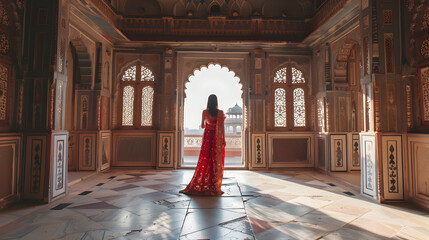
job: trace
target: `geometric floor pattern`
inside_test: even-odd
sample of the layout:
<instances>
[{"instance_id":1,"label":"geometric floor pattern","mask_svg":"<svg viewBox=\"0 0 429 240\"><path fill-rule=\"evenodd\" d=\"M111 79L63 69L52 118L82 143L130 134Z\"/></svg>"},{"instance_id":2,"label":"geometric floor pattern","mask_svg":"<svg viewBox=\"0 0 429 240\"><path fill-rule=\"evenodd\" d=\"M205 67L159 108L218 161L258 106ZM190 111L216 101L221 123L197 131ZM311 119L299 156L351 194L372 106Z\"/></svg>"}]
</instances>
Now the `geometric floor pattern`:
<instances>
[{"instance_id":1,"label":"geometric floor pattern","mask_svg":"<svg viewBox=\"0 0 429 240\"><path fill-rule=\"evenodd\" d=\"M52 203L43 205L25 204L17 204L8 209L0 211L0 239L168 239L360 239L429 239L429 214L404 203L392 205L379 204L359 194L356 189L336 179L312 170L290 170L262 172L239 170L225 170L222 189L225 193L220 197L190 196L178 193L191 179L194 170L178 170L170 171L114 169L106 173L100 173L70 187L69 195Z\"/></svg>"}]
</instances>

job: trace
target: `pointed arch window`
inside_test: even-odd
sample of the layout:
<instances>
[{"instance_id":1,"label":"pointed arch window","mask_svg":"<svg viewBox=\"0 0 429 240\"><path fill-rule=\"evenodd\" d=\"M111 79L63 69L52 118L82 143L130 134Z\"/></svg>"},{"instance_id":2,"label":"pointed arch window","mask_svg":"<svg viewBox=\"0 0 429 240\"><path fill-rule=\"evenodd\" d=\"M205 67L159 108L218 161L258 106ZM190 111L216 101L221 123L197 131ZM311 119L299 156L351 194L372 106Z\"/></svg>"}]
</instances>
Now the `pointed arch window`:
<instances>
[{"instance_id":1,"label":"pointed arch window","mask_svg":"<svg viewBox=\"0 0 429 240\"><path fill-rule=\"evenodd\" d=\"M121 126L126 127L153 127L153 121L154 93L155 93L154 84L155 78L152 70L140 64L136 64L126 69L122 75L120 84L121 86L122 101L121 108L122 117Z\"/></svg>"},{"instance_id":2,"label":"pointed arch window","mask_svg":"<svg viewBox=\"0 0 429 240\"><path fill-rule=\"evenodd\" d=\"M297 68L289 66L287 66L277 70L274 75L272 88L273 90L273 107L274 127L277 128L293 130L294 129L302 129L307 127L306 100L306 81L303 72Z\"/></svg>"}]
</instances>

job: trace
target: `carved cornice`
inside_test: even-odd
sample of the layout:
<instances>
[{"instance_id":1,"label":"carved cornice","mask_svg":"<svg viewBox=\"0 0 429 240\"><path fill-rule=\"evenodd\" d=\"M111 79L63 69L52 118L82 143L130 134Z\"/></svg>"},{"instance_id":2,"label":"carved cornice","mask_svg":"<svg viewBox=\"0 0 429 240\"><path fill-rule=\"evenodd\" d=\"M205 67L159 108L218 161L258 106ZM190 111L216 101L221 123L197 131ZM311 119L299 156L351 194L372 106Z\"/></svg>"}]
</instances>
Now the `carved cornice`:
<instances>
[{"instance_id":1,"label":"carved cornice","mask_svg":"<svg viewBox=\"0 0 429 240\"><path fill-rule=\"evenodd\" d=\"M245 19L233 19L222 16L203 18L190 18L168 17L153 18L141 17L128 17L120 15L104 0L80 0L86 1L99 11L112 26L118 29L131 40L148 41L199 41L203 40L220 41L236 41L251 40L273 42L277 41L300 42L304 40L307 36L324 24L348 4L352 0L327 0L318 10L312 19L303 19L299 20L284 18L270 19L258 17L253 17Z\"/></svg>"},{"instance_id":2,"label":"carved cornice","mask_svg":"<svg viewBox=\"0 0 429 240\"><path fill-rule=\"evenodd\" d=\"M303 20L277 20L256 18L254 19L228 19L225 17L210 17L207 19L183 19L177 18L165 17L163 18L124 18L121 22L119 29L132 40L189 40L193 39L204 40L253 40L276 41L302 41L305 36L309 34L310 27L310 23Z\"/></svg>"},{"instance_id":3,"label":"carved cornice","mask_svg":"<svg viewBox=\"0 0 429 240\"><path fill-rule=\"evenodd\" d=\"M106 20L112 24L116 27L117 27L118 22L117 20L119 17L111 7L105 0L88 0L93 6L97 8L106 19Z\"/></svg>"},{"instance_id":4,"label":"carved cornice","mask_svg":"<svg viewBox=\"0 0 429 240\"><path fill-rule=\"evenodd\" d=\"M312 20L312 28L313 32L315 30L326 22L333 16L343 8L347 3L351 1L352 0L327 0L324 5L322 5L318 11L317 11Z\"/></svg>"}]
</instances>

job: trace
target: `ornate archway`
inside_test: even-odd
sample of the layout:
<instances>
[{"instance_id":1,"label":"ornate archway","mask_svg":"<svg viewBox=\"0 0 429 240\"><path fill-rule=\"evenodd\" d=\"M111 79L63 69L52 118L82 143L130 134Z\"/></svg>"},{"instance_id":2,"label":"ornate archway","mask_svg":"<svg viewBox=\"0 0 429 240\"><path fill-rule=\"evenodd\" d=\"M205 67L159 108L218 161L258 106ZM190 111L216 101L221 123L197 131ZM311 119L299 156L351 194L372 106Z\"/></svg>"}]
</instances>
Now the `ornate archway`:
<instances>
[{"instance_id":1,"label":"ornate archway","mask_svg":"<svg viewBox=\"0 0 429 240\"><path fill-rule=\"evenodd\" d=\"M220 64L212 62L197 69L194 69L193 73L189 75L188 79L185 83L185 91L186 95L184 106L184 157L181 166L195 166L197 162L202 141L203 129L201 125L201 113L206 107L206 100L210 94L216 94L219 102L219 109L223 110L228 118L225 121L226 144L225 153L225 166L243 167L242 148L242 134L241 130L243 125L242 110L242 85L238 76L227 66L221 66ZM234 131L227 131L229 126L234 126ZM238 126L240 131L236 131Z\"/></svg>"},{"instance_id":2,"label":"ornate archway","mask_svg":"<svg viewBox=\"0 0 429 240\"><path fill-rule=\"evenodd\" d=\"M230 73L230 71L234 72L234 76L239 76L239 83L242 87L242 96L241 94L243 105L242 110L243 114L242 139L241 137L242 154L241 158L243 163L241 166L232 168L247 168L247 154L249 134L248 126L249 92L248 86L249 70L249 55L245 53L227 52L179 52L177 60L178 69L177 96L177 130L178 142L177 146L178 152L178 167L184 167L181 165L184 155L183 146L184 148L184 135L185 127L184 123L186 91L188 89L186 85L189 81L189 77L194 76L195 71L214 63L222 67L226 67ZM201 118L201 113L199 113L199 118Z\"/></svg>"}]
</instances>

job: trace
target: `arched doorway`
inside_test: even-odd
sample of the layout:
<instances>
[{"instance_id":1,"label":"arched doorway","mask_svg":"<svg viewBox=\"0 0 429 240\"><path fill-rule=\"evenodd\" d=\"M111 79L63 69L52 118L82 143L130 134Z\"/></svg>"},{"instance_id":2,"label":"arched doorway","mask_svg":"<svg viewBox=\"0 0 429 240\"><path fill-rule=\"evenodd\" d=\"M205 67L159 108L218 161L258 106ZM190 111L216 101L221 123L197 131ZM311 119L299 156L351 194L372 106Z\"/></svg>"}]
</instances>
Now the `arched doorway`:
<instances>
[{"instance_id":1,"label":"arched doorway","mask_svg":"<svg viewBox=\"0 0 429 240\"><path fill-rule=\"evenodd\" d=\"M185 86L184 115L183 156L181 164L182 167L192 167L196 166L202 141L202 135L204 130L201 126L201 111L206 108L207 97L211 94L216 94L218 98L219 108L223 110L227 116L225 123L226 144L225 153L225 167L244 167L244 161L242 155L243 135L241 129L243 129L243 110L242 85L239 78L235 73L227 67L215 63L211 63L206 66L202 66L194 71L189 77Z\"/></svg>"}]
</instances>

